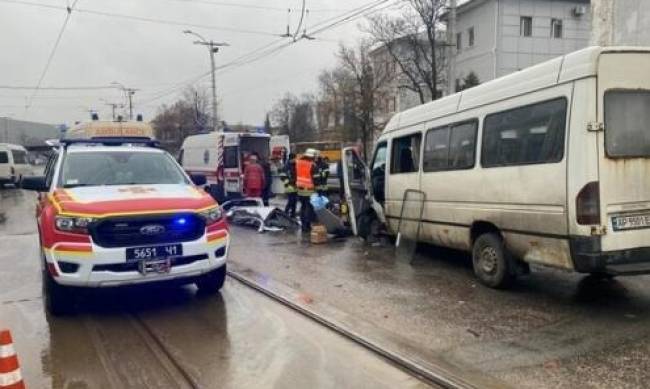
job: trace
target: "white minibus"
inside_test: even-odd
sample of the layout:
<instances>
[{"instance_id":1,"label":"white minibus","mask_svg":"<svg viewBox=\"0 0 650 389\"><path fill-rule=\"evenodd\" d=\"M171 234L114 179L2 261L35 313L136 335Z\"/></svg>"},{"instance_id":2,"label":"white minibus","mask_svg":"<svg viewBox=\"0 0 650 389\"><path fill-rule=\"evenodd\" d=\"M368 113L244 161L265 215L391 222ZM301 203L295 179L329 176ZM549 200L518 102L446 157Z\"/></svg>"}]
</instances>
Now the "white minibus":
<instances>
[{"instance_id":1,"label":"white minibus","mask_svg":"<svg viewBox=\"0 0 650 389\"><path fill-rule=\"evenodd\" d=\"M377 141L369 169L365 174L358 171L363 164L351 149L344 152L344 186L350 200L353 229L360 235L366 234L377 221L385 223L389 232L419 241L471 252L475 274L481 282L491 287L507 287L519 273L529 271L529 264L539 264L572 271L608 276L650 273L650 48L612 47L590 47L395 115L390 121Z\"/></svg>"},{"instance_id":2,"label":"white minibus","mask_svg":"<svg viewBox=\"0 0 650 389\"><path fill-rule=\"evenodd\" d=\"M0 186L7 184L15 185L19 183L23 176L31 175L32 170L28 160L28 155L27 151L23 146L5 143L0 143Z\"/></svg>"}]
</instances>

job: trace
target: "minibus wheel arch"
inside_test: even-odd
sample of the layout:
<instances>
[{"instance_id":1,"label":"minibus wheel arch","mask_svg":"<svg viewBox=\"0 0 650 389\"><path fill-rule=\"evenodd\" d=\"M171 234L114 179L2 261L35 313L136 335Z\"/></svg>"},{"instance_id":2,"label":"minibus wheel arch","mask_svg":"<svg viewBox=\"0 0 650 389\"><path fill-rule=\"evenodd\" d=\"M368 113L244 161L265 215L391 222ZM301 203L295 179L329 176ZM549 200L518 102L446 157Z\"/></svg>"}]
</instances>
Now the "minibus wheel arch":
<instances>
[{"instance_id":1,"label":"minibus wheel arch","mask_svg":"<svg viewBox=\"0 0 650 389\"><path fill-rule=\"evenodd\" d=\"M475 221L472 225L470 229L470 242L472 247L475 242L482 234L489 233L494 233L503 238L500 230L493 224L489 222L483 221Z\"/></svg>"}]
</instances>

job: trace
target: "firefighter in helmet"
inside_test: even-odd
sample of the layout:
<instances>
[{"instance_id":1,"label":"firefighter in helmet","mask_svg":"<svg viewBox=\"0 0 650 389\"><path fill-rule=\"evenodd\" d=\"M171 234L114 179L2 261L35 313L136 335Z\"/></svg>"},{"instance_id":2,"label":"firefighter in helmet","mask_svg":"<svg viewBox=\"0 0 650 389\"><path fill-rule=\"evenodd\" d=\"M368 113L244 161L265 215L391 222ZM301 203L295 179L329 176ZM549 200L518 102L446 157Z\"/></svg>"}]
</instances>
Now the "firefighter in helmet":
<instances>
[{"instance_id":1,"label":"firefighter in helmet","mask_svg":"<svg viewBox=\"0 0 650 389\"><path fill-rule=\"evenodd\" d=\"M311 196L314 194L315 186L315 177L318 177L318 169L315 160L319 154L318 150L309 148L296 162L296 183L297 191L301 207L300 215L303 232L307 232L311 230L311 224L315 216L313 208L310 201Z\"/></svg>"}]
</instances>

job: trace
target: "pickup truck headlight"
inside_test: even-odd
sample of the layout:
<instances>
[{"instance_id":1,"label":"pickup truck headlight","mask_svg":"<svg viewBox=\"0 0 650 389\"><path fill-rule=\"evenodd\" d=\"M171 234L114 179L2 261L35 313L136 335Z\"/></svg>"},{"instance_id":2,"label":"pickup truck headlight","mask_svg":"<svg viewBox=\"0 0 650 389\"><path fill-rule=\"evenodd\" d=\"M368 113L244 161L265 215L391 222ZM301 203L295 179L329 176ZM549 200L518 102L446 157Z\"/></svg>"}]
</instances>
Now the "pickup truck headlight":
<instances>
[{"instance_id":1,"label":"pickup truck headlight","mask_svg":"<svg viewBox=\"0 0 650 389\"><path fill-rule=\"evenodd\" d=\"M76 233L88 233L88 227L94 220L93 218L81 217L56 216L55 223L56 228L60 231Z\"/></svg>"},{"instance_id":2,"label":"pickup truck headlight","mask_svg":"<svg viewBox=\"0 0 650 389\"><path fill-rule=\"evenodd\" d=\"M215 207L210 209L209 209L200 213L200 214L204 219L206 221L206 225L210 225L215 223L221 220L223 215L223 214L220 207Z\"/></svg>"}]
</instances>

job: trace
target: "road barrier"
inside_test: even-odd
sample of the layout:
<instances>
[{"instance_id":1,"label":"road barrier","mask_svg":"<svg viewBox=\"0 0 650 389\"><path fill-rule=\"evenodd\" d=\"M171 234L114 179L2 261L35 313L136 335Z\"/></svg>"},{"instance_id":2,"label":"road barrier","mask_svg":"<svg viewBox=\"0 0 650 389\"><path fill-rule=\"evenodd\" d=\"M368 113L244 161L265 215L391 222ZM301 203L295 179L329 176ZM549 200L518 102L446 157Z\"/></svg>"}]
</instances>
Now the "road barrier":
<instances>
[{"instance_id":1,"label":"road barrier","mask_svg":"<svg viewBox=\"0 0 650 389\"><path fill-rule=\"evenodd\" d=\"M0 330L0 389L25 389L25 385L21 375L17 354L14 348L10 331L6 330Z\"/></svg>"}]
</instances>

